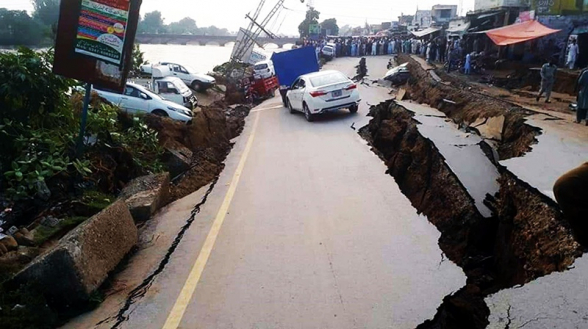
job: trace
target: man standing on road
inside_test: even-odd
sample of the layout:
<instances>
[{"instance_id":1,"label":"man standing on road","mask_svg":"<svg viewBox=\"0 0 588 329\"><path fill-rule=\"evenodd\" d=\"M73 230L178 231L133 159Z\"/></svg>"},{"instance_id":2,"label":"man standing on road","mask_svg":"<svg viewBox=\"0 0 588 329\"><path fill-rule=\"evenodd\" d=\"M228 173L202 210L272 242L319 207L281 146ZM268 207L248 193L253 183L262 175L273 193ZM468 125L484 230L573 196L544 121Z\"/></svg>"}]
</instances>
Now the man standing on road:
<instances>
[{"instance_id":1,"label":"man standing on road","mask_svg":"<svg viewBox=\"0 0 588 329\"><path fill-rule=\"evenodd\" d=\"M471 71L471 55L472 54L468 53L465 59L464 72L466 75L470 75Z\"/></svg>"},{"instance_id":2,"label":"man standing on road","mask_svg":"<svg viewBox=\"0 0 588 329\"><path fill-rule=\"evenodd\" d=\"M577 83L576 90L578 91L577 106L577 118L576 123L581 123L582 120L586 120L586 124L588 127L588 120L586 117L588 110L588 68L586 68L581 73Z\"/></svg>"},{"instance_id":3,"label":"man standing on road","mask_svg":"<svg viewBox=\"0 0 588 329\"><path fill-rule=\"evenodd\" d=\"M577 43L575 39L573 41L572 39L569 49L568 56L566 65L567 65L569 69L573 70L575 67L575 65L579 51Z\"/></svg>"},{"instance_id":4,"label":"man standing on road","mask_svg":"<svg viewBox=\"0 0 588 329\"><path fill-rule=\"evenodd\" d=\"M551 103L550 98L554 83L555 79L555 74L557 70L557 66L555 64L555 60L553 59L549 62L544 64L540 72L541 78L541 88L536 100L539 101L543 93L547 94L546 95L546 99L545 103Z\"/></svg>"}]
</instances>

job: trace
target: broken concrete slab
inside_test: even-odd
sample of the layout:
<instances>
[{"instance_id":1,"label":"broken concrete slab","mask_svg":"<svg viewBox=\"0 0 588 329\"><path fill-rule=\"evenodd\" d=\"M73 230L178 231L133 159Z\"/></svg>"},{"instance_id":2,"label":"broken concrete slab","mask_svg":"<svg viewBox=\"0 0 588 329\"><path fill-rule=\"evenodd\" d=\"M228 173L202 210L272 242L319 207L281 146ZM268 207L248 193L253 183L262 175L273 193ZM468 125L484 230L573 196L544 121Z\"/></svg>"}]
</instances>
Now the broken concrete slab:
<instances>
[{"instance_id":1,"label":"broken concrete slab","mask_svg":"<svg viewBox=\"0 0 588 329\"><path fill-rule=\"evenodd\" d=\"M406 89L404 88L400 88L398 91L396 98L398 101L402 101L404 98L406 94Z\"/></svg>"},{"instance_id":2,"label":"broken concrete slab","mask_svg":"<svg viewBox=\"0 0 588 329\"><path fill-rule=\"evenodd\" d=\"M480 125L475 127L483 138L496 140L501 142L505 123L505 115L500 116L488 118L485 124Z\"/></svg>"},{"instance_id":3,"label":"broken concrete slab","mask_svg":"<svg viewBox=\"0 0 588 329\"><path fill-rule=\"evenodd\" d=\"M475 128L480 126L486 123L488 119L483 117L479 117L481 118L477 118L473 123L469 124L469 126Z\"/></svg>"},{"instance_id":4,"label":"broken concrete slab","mask_svg":"<svg viewBox=\"0 0 588 329\"><path fill-rule=\"evenodd\" d=\"M0 239L0 244L4 245L8 251L12 250L16 250L18 248L18 244L16 240L11 236L6 236Z\"/></svg>"},{"instance_id":5,"label":"broken concrete slab","mask_svg":"<svg viewBox=\"0 0 588 329\"><path fill-rule=\"evenodd\" d=\"M496 329L509 327L514 328L521 328L528 324L530 328L585 328L586 324L588 301L583 293L588 285L588 278L585 273L588 269L588 257L585 256L576 260L572 268L565 272L557 272L541 278L522 286L500 291L486 298L490 312L488 328Z\"/></svg>"},{"instance_id":6,"label":"broken concrete slab","mask_svg":"<svg viewBox=\"0 0 588 329\"><path fill-rule=\"evenodd\" d=\"M170 176L168 172L163 174L159 174L140 177L132 181L121 193L121 197L125 202L133 218L137 222L143 222L149 220L151 216L164 206L168 204L170 200Z\"/></svg>"},{"instance_id":7,"label":"broken concrete slab","mask_svg":"<svg viewBox=\"0 0 588 329\"><path fill-rule=\"evenodd\" d=\"M570 125L569 121L557 120L544 120L551 117L541 114L527 117L526 124L541 129L541 133L537 138L537 144L532 146L532 151L524 156L501 161L500 163L519 178L537 189L546 196L554 200L553 187L558 178L570 170L577 167L586 161L586 154L588 154L588 145L586 141L588 137L588 129L581 125Z\"/></svg>"},{"instance_id":8,"label":"broken concrete slab","mask_svg":"<svg viewBox=\"0 0 588 329\"><path fill-rule=\"evenodd\" d=\"M409 111L415 113L413 114L419 115L445 118L446 114L438 110L427 105L415 103L410 101L401 101L397 100L396 103Z\"/></svg>"},{"instance_id":9,"label":"broken concrete slab","mask_svg":"<svg viewBox=\"0 0 588 329\"><path fill-rule=\"evenodd\" d=\"M138 238L137 228L124 201L118 201L83 223L60 240L56 246L44 254L40 256L14 277L14 284L34 284L51 300L60 306L70 306L76 303L89 300L91 293L97 289L137 242Z\"/></svg>"},{"instance_id":10,"label":"broken concrete slab","mask_svg":"<svg viewBox=\"0 0 588 329\"><path fill-rule=\"evenodd\" d=\"M167 147L165 150L164 158L167 168L170 173L171 177L176 177L187 171L190 167L192 162L193 152L187 148L181 145L177 145L172 148Z\"/></svg>"}]
</instances>

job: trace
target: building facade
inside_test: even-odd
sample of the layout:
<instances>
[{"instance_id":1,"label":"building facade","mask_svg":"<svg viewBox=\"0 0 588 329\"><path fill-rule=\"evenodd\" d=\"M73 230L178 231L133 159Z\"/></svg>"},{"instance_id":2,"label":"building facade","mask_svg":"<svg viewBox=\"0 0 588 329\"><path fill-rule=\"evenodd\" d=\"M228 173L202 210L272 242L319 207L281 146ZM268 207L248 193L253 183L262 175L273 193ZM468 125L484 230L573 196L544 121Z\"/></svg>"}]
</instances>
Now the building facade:
<instances>
[{"instance_id":1,"label":"building facade","mask_svg":"<svg viewBox=\"0 0 588 329\"><path fill-rule=\"evenodd\" d=\"M522 7L529 7L532 1L530 0L475 0L474 7L475 12L502 8L509 7L513 7L517 8ZM545 1L549 2L554 0L537 0L540 2L545 2Z\"/></svg>"},{"instance_id":2,"label":"building facade","mask_svg":"<svg viewBox=\"0 0 588 329\"><path fill-rule=\"evenodd\" d=\"M458 5L436 5L432 7L431 15L434 22L443 24L448 22L457 17L457 13Z\"/></svg>"},{"instance_id":3,"label":"building facade","mask_svg":"<svg viewBox=\"0 0 588 329\"><path fill-rule=\"evenodd\" d=\"M426 28L430 27L433 21L432 18L432 10L417 10L417 11L413 19L412 25L417 27L420 28Z\"/></svg>"}]
</instances>

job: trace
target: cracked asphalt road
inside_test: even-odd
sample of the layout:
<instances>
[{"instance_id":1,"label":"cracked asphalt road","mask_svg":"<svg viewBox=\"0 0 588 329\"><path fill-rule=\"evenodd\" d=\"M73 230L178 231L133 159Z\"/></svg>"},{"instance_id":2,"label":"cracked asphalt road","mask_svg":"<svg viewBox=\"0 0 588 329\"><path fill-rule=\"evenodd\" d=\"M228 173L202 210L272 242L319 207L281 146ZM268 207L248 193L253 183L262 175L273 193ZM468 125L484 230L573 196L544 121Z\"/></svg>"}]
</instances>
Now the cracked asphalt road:
<instances>
[{"instance_id":1,"label":"cracked asphalt road","mask_svg":"<svg viewBox=\"0 0 588 329\"><path fill-rule=\"evenodd\" d=\"M302 114L293 115L281 106L278 98L267 101L249 115L243 134L238 138L215 187L165 269L154 281L145 297L129 308L128 320L122 323L122 328L226 328L413 328L434 315L443 298L465 285L465 274L454 264L444 259L438 244L440 234L426 218L418 214L390 176L385 174L387 168L351 127L354 122L357 129L367 122L368 104L376 104L389 98L389 89L370 84L359 86L363 101L358 115L342 110L312 123L306 122ZM359 59L337 59L327 67L351 75ZM386 71L387 57L367 59L371 76L380 76ZM197 204L200 200L195 193L180 202ZM169 319L172 312L179 315L171 325ZM171 207L169 216L178 216ZM185 297L183 302L177 300L180 295Z\"/></svg>"}]
</instances>

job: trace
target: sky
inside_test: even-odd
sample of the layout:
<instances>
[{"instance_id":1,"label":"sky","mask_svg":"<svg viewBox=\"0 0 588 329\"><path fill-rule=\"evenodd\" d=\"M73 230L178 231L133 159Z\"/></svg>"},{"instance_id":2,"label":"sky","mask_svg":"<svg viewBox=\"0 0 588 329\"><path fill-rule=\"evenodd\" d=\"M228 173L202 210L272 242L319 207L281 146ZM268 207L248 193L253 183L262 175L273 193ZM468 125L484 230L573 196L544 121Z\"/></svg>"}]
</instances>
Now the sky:
<instances>
[{"instance_id":1,"label":"sky","mask_svg":"<svg viewBox=\"0 0 588 329\"><path fill-rule=\"evenodd\" d=\"M287 9L282 9L268 25L269 29L276 34L297 35L297 27L304 18L304 14L307 8L308 1L313 1L315 9L321 13L320 21L330 18L336 18L340 27L348 24L352 26L363 26L366 22L373 24L396 20L400 14L414 14L417 8L422 9L429 9L436 4L463 4L463 15L469 10L473 10L474 0L285 0L284 5ZM166 23L177 21L187 16L193 18L199 26L208 26L213 25L233 31L237 31L241 27L246 27L248 22L245 18L245 14L254 12L261 0L216 0L208 1L182 0L144 0L141 9L142 14L157 10L161 11ZM32 11L32 6L29 0L0 0L0 7L16 10ZM260 18L264 17L277 2L277 0L266 0Z\"/></svg>"}]
</instances>

